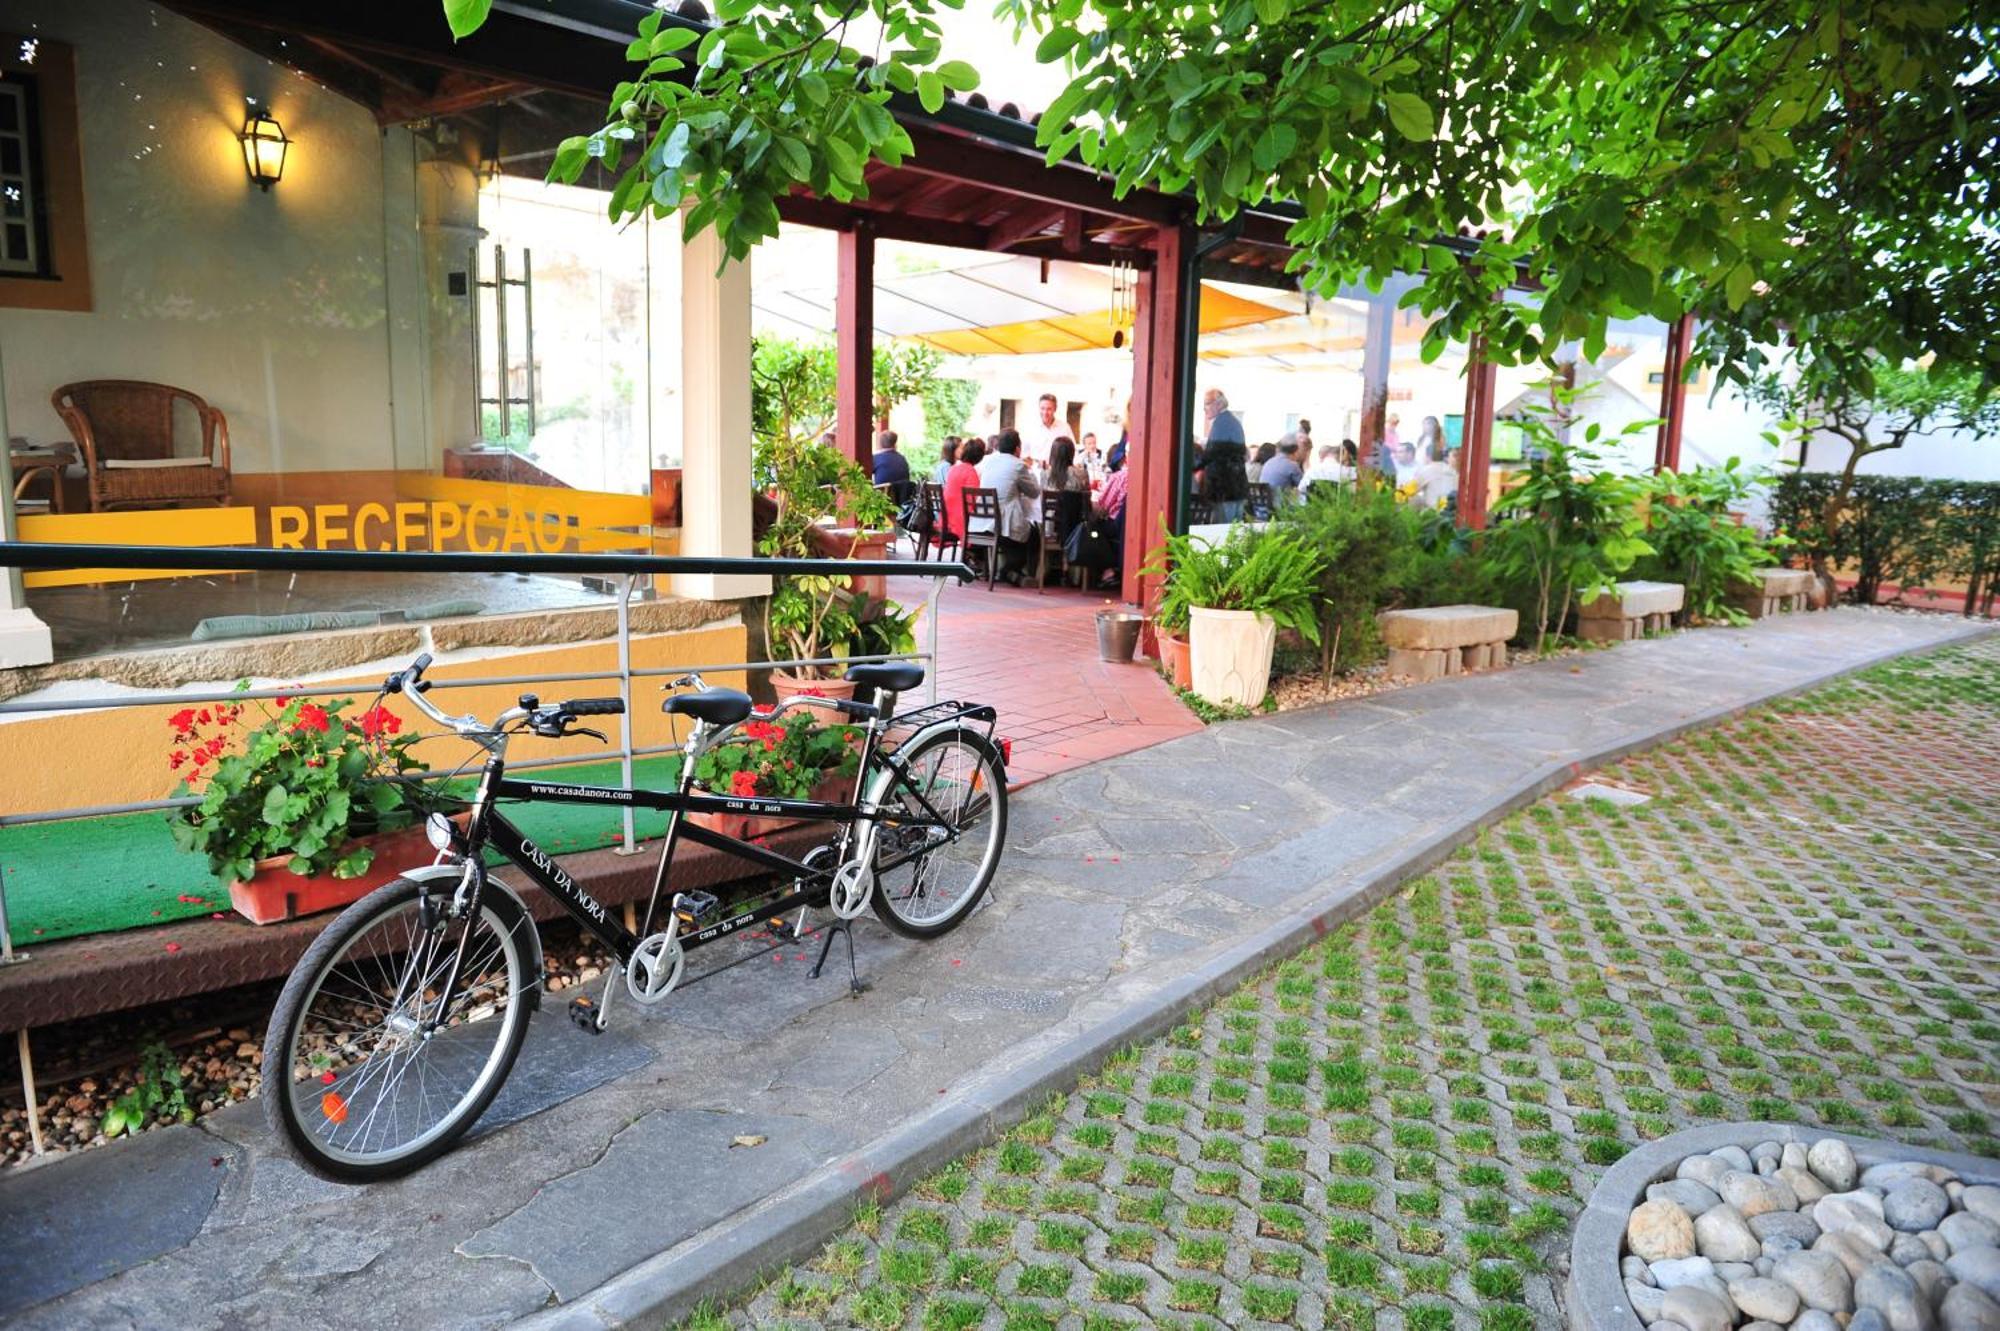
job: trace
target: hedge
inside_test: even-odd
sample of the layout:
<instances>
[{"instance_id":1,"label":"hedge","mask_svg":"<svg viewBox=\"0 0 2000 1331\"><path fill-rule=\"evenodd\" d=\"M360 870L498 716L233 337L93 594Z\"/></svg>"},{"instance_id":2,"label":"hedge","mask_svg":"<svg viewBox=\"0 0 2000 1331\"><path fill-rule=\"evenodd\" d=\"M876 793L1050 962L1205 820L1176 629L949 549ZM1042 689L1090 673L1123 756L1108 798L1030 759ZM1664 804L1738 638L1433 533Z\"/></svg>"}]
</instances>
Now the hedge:
<instances>
[{"instance_id":1,"label":"hedge","mask_svg":"<svg viewBox=\"0 0 2000 1331\"><path fill-rule=\"evenodd\" d=\"M1835 473L1793 471L1783 474L1771 488L1771 517L1777 528L1794 540L1793 558L1816 566L1852 572L1855 581L1847 597L1860 604L1874 604L1886 583L1903 591L1943 581L1965 582L1964 614L1991 613L2000 587L2000 482L1866 475L1856 476L1843 519L1830 542L1824 528L1823 513L1840 480Z\"/></svg>"}]
</instances>

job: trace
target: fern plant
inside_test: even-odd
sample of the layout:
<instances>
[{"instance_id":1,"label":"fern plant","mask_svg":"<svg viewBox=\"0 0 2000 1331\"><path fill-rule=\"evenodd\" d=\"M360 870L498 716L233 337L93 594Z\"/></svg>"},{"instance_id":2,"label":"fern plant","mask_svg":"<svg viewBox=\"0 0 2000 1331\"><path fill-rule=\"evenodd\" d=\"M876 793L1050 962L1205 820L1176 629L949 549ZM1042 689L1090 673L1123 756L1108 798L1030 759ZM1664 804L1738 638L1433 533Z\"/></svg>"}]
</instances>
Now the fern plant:
<instances>
[{"instance_id":1,"label":"fern plant","mask_svg":"<svg viewBox=\"0 0 2000 1331\"><path fill-rule=\"evenodd\" d=\"M1199 608L1250 612L1267 616L1281 627L1291 629L1316 646L1320 640L1317 600L1324 556L1290 531L1275 529L1260 531L1238 526L1220 546L1186 535L1164 534L1163 543L1146 570L1146 576L1165 578L1155 625L1169 632L1185 631L1191 609Z\"/></svg>"}]
</instances>

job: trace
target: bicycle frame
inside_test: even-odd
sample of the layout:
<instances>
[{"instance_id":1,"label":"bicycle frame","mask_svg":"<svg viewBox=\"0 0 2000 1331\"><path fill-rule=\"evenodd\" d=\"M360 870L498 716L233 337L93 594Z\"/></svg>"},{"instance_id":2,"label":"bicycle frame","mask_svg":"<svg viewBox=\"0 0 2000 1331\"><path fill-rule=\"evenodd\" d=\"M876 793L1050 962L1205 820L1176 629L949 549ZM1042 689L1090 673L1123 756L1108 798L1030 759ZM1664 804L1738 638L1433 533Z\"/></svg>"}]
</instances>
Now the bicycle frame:
<instances>
[{"instance_id":1,"label":"bicycle frame","mask_svg":"<svg viewBox=\"0 0 2000 1331\"><path fill-rule=\"evenodd\" d=\"M866 737L856 776L856 798L848 803L714 795L692 790L693 762L685 764L679 789L671 791L603 787L506 777L504 755L496 752L487 761L461 846L477 866L478 890L486 890L485 872L477 851L489 845L563 906L565 911L612 952L621 966L629 963L641 939L588 893L555 859L494 807L501 800L664 810L670 817L655 876L653 903L658 904L677 848L684 839L743 858L794 880L793 888L749 912L715 922L679 936L684 950L700 946L813 902L829 883L832 874L748 839L733 837L687 821L686 813L703 812L780 817L839 824L845 829L861 824L941 828L949 842L961 835L929 801L895 751L881 748L882 725L864 726ZM904 808L883 809L859 799L875 772L887 768L900 788L912 795L925 816L912 819ZM995 713L990 706L964 706L950 720L992 723Z\"/></svg>"}]
</instances>

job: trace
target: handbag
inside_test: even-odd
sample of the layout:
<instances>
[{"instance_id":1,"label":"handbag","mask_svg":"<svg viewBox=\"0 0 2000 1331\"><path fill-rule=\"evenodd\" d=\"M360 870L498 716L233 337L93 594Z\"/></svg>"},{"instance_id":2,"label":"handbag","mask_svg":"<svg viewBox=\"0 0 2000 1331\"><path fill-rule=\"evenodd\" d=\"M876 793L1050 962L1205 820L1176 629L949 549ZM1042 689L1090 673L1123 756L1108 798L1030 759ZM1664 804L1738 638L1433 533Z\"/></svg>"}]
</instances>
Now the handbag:
<instances>
[{"instance_id":1,"label":"handbag","mask_svg":"<svg viewBox=\"0 0 2000 1331\"><path fill-rule=\"evenodd\" d=\"M928 505L923 502L924 495L920 491L904 503L897 516L897 525L904 531L919 535L928 534L932 526L932 517Z\"/></svg>"},{"instance_id":2,"label":"handbag","mask_svg":"<svg viewBox=\"0 0 2000 1331\"><path fill-rule=\"evenodd\" d=\"M1112 538L1108 521L1094 518L1074 524L1064 545L1064 560L1072 566L1095 567L1109 565L1116 556L1115 544Z\"/></svg>"}]
</instances>

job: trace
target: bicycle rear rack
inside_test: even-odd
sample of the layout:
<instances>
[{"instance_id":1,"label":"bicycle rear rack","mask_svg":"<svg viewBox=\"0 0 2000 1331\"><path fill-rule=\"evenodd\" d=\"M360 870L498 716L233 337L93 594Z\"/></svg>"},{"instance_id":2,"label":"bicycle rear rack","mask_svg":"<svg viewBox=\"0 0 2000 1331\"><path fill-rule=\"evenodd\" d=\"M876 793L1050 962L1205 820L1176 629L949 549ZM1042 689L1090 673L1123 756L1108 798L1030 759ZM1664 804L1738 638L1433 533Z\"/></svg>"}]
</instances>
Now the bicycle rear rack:
<instances>
[{"instance_id":1,"label":"bicycle rear rack","mask_svg":"<svg viewBox=\"0 0 2000 1331\"><path fill-rule=\"evenodd\" d=\"M922 729L943 722L958 720L983 729L984 737L991 741L997 724L997 711L992 705L966 703L955 701L940 701L906 713L898 713L891 718L883 738L884 747L893 749Z\"/></svg>"}]
</instances>

